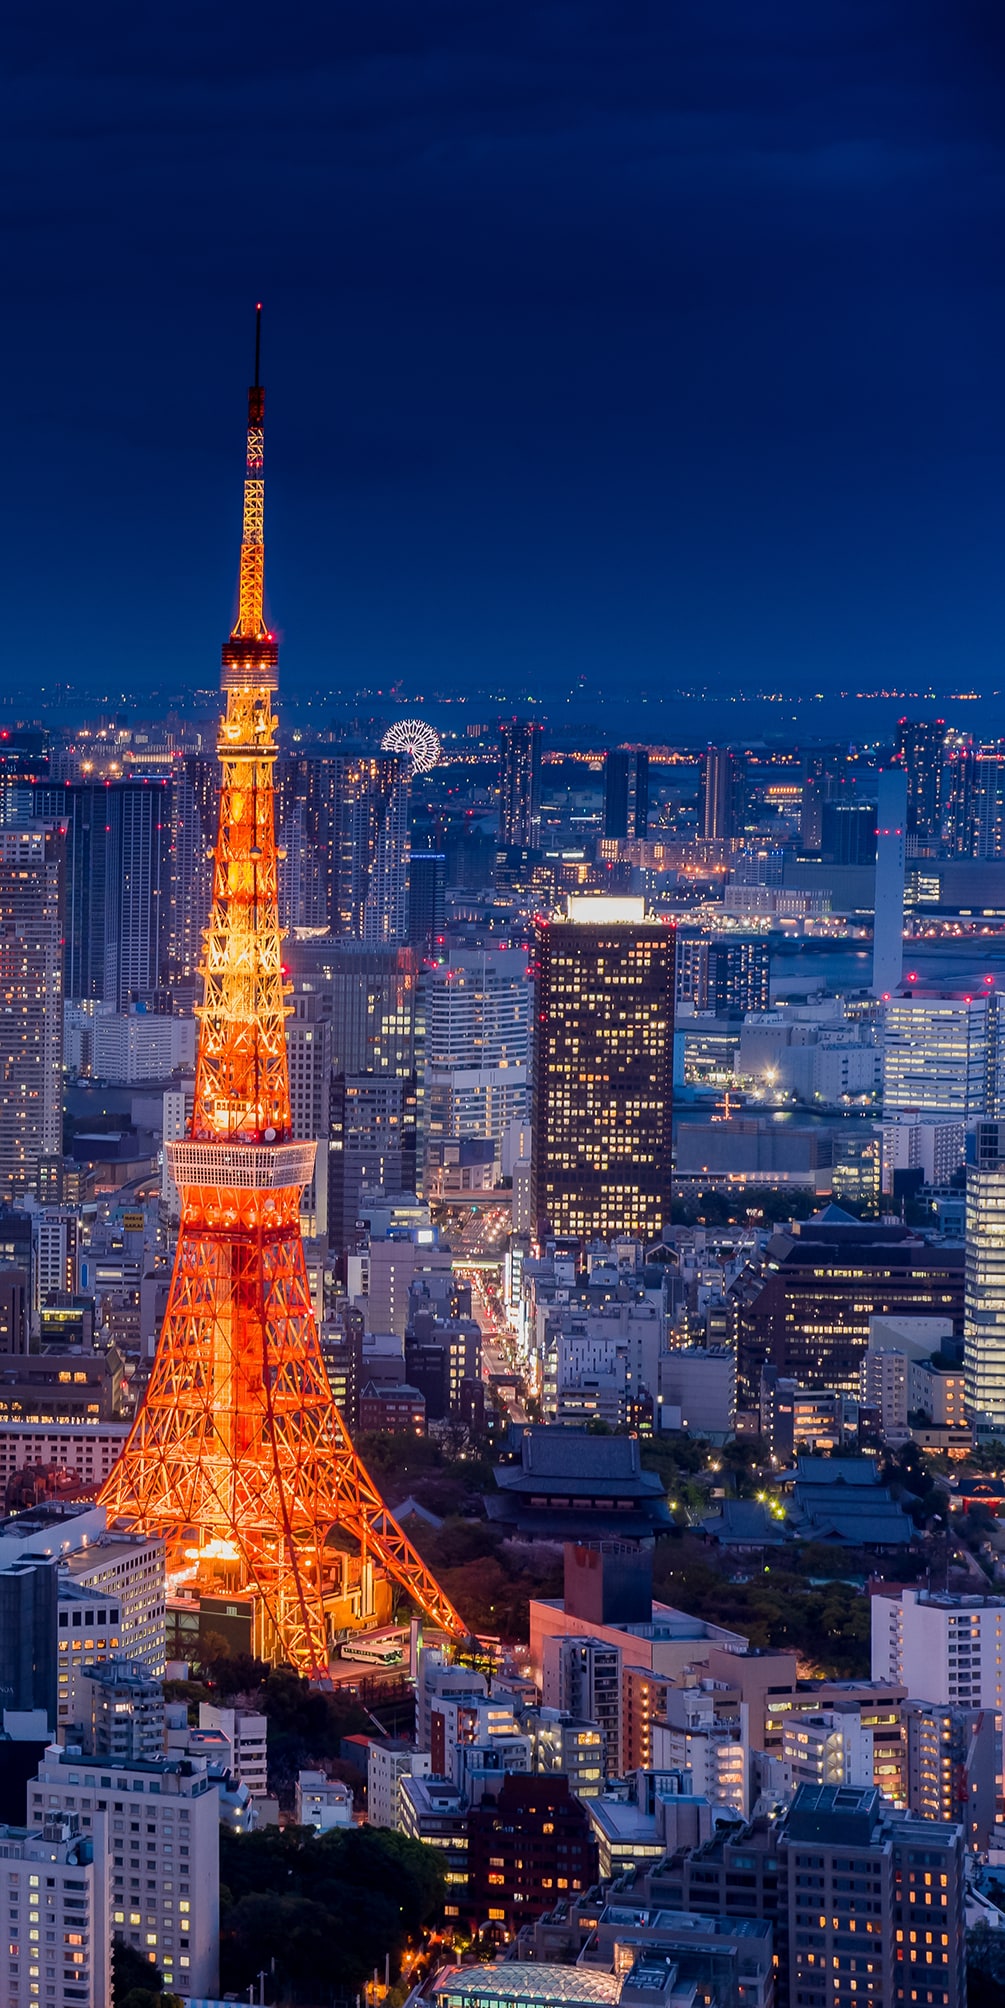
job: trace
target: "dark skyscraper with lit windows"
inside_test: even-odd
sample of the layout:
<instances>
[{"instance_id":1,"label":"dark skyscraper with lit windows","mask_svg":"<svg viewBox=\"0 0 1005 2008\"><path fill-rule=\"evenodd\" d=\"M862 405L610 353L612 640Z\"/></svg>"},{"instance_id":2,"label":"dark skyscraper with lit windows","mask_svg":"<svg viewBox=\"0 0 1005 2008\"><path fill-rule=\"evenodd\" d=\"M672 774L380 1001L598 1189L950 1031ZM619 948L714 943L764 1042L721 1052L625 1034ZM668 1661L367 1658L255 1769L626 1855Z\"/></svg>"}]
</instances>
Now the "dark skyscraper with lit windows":
<instances>
[{"instance_id":1,"label":"dark skyscraper with lit windows","mask_svg":"<svg viewBox=\"0 0 1005 2008\"><path fill-rule=\"evenodd\" d=\"M540 835L540 796L542 724L532 720L513 718L500 721L499 730L501 756L499 837L502 847L537 847Z\"/></svg>"},{"instance_id":2,"label":"dark skyscraper with lit windows","mask_svg":"<svg viewBox=\"0 0 1005 2008\"><path fill-rule=\"evenodd\" d=\"M649 789L649 751L643 747L621 747L607 753L605 765L604 836L608 839L620 841L645 840L648 833Z\"/></svg>"},{"instance_id":3,"label":"dark skyscraper with lit windows","mask_svg":"<svg viewBox=\"0 0 1005 2008\"><path fill-rule=\"evenodd\" d=\"M656 1241L670 1218L672 1170L671 1134L675 964L675 935L671 925L645 921L642 900L572 899L567 920L539 920L536 930L536 1050L533 1135L533 1182L536 1229L539 1243L556 1234L581 1240L626 1236L646 1242Z\"/></svg>"},{"instance_id":4,"label":"dark skyscraper with lit windows","mask_svg":"<svg viewBox=\"0 0 1005 2008\"><path fill-rule=\"evenodd\" d=\"M911 854L935 852L941 841L944 810L944 791L946 752L946 724L944 720L912 721L902 718L898 724L895 743L895 762L903 767L907 783L907 814L906 835Z\"/></svg>"}]
</instances>

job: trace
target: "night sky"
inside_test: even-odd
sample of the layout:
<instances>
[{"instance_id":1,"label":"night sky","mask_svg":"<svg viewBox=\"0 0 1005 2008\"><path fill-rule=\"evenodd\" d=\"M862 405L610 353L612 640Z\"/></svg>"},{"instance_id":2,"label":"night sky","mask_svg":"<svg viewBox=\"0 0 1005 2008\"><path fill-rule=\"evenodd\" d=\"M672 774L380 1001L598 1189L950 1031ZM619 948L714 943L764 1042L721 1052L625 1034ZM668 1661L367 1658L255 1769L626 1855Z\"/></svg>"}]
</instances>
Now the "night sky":
<instances>
[{"instance_id":1,"label":"night sky","mask_svg":"<svg viewBox=\"0 0 1005 2008\"><path fill-rule=\"evenodd\" d=\"M34 4L5 9L3 69L4 695L63 680L82 693L125 692L132 703L214 682L235 593L244 410L255 299L265 301L268 583L290 696L364 689L468 694L475 712L530 692L558 707L568 695L687 687L1004 689L1005 30L1000 0L609 0L335 0L330 6ZM1005 705L989 706L981 724L1005 732Z\"/></svg>"}]
</instances>

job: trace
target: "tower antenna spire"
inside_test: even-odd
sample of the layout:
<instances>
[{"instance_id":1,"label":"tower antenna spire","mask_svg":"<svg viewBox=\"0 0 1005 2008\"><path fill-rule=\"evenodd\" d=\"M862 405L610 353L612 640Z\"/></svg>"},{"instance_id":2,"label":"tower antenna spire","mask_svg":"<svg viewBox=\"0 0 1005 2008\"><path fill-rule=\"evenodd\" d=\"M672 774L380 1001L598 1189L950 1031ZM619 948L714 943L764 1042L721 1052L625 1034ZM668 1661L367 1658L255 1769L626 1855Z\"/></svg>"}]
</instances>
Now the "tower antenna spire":
<instances>
[{"instance_id":1,"label":"tower antenna spire","mask_svg":"<svg viewBox=\"0 0 1005 2008\"><path fill-rule=\"evenodd\" d=\"M262 302L257 302L256 307L255 361L255 375L253 389L257 390L260 385L261 324L262 310Z\"/></svg>"},{"instance_id":2,"label":"tower antenna spire","mask_svg":"<svg viewBox=\"0 0 1005 2008\"><path fill-rule=\"evenodd\" d=\"M303 1673L328 1676L333 1631L390 1616L392 1579L447 1634L462 1635L462 1622L391 1515L354 1448L332 1395L321 1350L301 1235L301 1194L313 1177L316 1144L293 1137L286 1036L287 994L279 917L275 803L277 645L263 620L264 392L260 384L260 318L256 318L256 369L249 404L238 620L223 650L218 837L202 974L193 1111L185 1139L166 1147L183 1208L165 1317L146 1397L100 1496L109 1516L165 1538L169 1579L204 1593L247 1596L253 1607L255 1650L264 1658L290 1662ZM352 1554L327 1540L336 1527L351 1536Z\"/></svg>"}]
</instances>

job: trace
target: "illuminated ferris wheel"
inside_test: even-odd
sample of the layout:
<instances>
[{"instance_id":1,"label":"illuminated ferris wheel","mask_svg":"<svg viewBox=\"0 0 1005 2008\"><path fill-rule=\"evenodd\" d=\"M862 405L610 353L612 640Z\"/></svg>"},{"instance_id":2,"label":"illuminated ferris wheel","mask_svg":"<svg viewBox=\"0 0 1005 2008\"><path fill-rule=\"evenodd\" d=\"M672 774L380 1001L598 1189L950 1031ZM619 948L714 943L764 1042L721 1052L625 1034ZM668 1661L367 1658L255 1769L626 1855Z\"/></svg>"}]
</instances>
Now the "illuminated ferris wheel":
<instances>
[{"instance_id":1,"label":"illuminated ferris wheel","mask_svg":"<svg viewBox=\"0 0 1005 2008\"><path fill-rule=\"evenodd\" d=\"M423 721L416 719L406 719L391 725L381 741L382 751L408 755L412 762L413 773L427 773L436 765L441 753L441 742L435 729Z\"/></svg>"}]
</instances>

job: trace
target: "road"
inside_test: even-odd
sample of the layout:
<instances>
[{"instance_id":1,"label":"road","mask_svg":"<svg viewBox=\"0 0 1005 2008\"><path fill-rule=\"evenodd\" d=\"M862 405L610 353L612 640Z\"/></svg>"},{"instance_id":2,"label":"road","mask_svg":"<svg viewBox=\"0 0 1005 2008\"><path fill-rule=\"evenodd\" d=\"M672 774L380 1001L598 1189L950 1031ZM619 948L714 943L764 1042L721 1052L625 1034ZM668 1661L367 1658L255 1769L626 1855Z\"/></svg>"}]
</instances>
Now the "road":
<instances>
[{"instance_id":1,"label":"road","mask_svg":"<svg viewBox=\"0 0 1005 2008\"><path fill-rule=\"evenodd\" d=\"M511 1336L502 1316L497 1284L486 1271L467 1269L460 1261L454 1268L470 1283L472 1296L472 1312L479 1325L482 1337L482 1376L488 1386L494 1377L514 1373L516 1369ZM499 1387L498 1393L511 1420L524 1425L529 1421L521 1393L508 1387Z\"/></svg>"}]
</instances>

